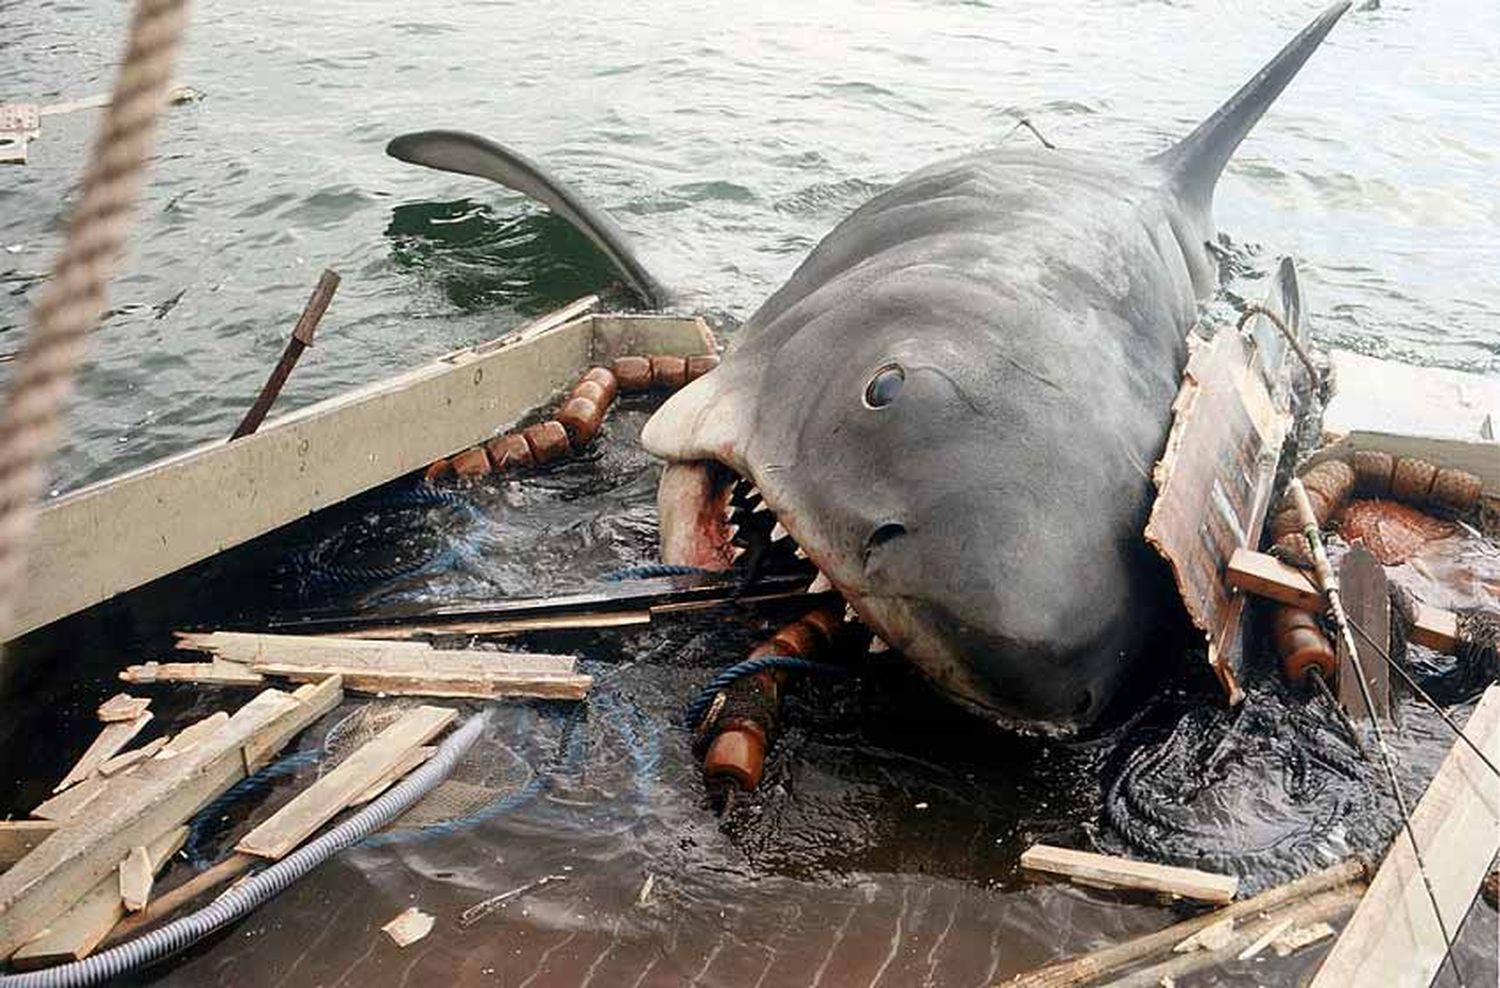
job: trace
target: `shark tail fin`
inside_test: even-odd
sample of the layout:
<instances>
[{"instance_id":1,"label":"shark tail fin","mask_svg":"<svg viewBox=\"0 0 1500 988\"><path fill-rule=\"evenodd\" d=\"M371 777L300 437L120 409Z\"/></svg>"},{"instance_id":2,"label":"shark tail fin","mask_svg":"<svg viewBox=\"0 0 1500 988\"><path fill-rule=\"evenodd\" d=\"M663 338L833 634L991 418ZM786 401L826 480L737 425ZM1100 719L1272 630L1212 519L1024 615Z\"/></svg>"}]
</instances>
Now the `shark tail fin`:
<instances>
[{"instance_id":1,"label":"shark tail fin","mask_svg":"<svg viewBox=\"0 0 1500 988\"><path fill-rule=\"evenodd\" d=\"M390 141L385 150L393 158L431 168L489 179L541 202L584 234L604 253L635 294L652 307L662 308L670 294L641 264L624 233L604 211L594 206L570 187L521 154L498 143L476 135L460 131L432 130L401 135Z\"/></svg>"},{"instance_id":2,"label":"shark tail fin","mask_svg":"<svg viewBox=\"0 0 1500 988\"><path fill-rule=\"evenodd\" d=\"M1311 22L1265 66L1216 111L1176 145L1152 158L1152 162L1166 171L1169 183L1175 187L1179 197L1206 210L1211 203L1213 191L1221 172L1237 147L1295 75L1350 5L1350 0L1338 0Z\"/></svg>"}]
</instances>

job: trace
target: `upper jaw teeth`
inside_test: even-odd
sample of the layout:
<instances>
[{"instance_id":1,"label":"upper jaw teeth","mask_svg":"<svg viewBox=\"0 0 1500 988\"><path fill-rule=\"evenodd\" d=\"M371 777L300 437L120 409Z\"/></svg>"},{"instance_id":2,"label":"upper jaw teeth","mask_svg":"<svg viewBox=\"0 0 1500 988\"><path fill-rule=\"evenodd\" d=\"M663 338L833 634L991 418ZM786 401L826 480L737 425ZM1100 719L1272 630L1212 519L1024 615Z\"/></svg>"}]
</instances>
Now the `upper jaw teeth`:
<instances>
[{"instance_id":1,"label":"upper jaw teeth","mask_svg":"<svg viewBox=\"0 0 1500 988\"><path fill-rule=\"evenodd\" d=\"M814 579L807 589L807 593L819 593L831 590L833 586L830 580L823 572L819 571Z\"/></svg>"},{"instance_id":2,"label":"upper jaw teeth","mask_svg":"<svg viewBox=\"0 0 1500 988\"><path fill-rule=\"evenodd\" d=\"M771 539L774 541L780 541L789 537L789 533L782 523L778 520L773 527L771 533Z\"/></svg>"}]
</instances>

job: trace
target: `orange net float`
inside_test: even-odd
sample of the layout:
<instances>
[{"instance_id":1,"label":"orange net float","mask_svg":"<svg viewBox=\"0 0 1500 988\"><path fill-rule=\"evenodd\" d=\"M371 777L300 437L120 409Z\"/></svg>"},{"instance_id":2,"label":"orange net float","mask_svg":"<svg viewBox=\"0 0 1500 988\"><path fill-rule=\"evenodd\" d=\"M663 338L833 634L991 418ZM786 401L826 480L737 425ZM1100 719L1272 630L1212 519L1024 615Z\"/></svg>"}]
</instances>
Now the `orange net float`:
<instances>
[{"instance_id":1,"label":"orange net float","mask_svg":"<svg viewBox=\"0 0 1500 988\"><path fill-rule=\"evenodd\" d=\"M509 433L490 440L484 445L491 459L493 471L497 474L508 474L533 466L534 462L530 446L525 437L518 433Z\"/></svg>"},{"instance_id":2,"label":"orange net float","mask_svg":"<svg viewBox=\"0 0 1500 988\"><path fill-rule=\"evenodd\" d=\"M775 735L782 691L786 676L785 670L763 670L738 680L723 693L723 705L709 715L708 731L713 733L702 761L705 781L727 783L747 792L757 788L763 776L765 759ZM829 609L819 609L785 626L750 652L750 658L771 655L813 658L831 648L842 622L842 614Z\"/></svg>"},{"instance_id":3,"label":"orange net float","mask_svg":"<svg viewBox=\"0 0 1500 988\"><path fill-rule=\"evenodd\" d=\"M1313 613L1302 609L1279 604L1272 610L1270 619L1272 640L1286 677L1293 682L1302 682L1310 670L1315 670L1328 682L1333 682L1337 674L1338 665L1336 653Z\"/></svg>"},{"instance_id":4,"label":"orange net float","mask_svg":"<svg viewBox=\"0 0 1500 988\"><path fill-rule=\"evenodd\" d=\"M617 381L620 392L630 394L648 392L652 386L652 370L650 358L641 356L625 356L614 359L610 369Z\"/></svg>"},{"instance_id":5,"label":"orange net float","mask_svg":"<svg viewBox=\"0 0 1500 988\"><path fill-rule=\"evenodd\" d=\"M1431 463L1415 458L1404 457L1397 460L1391 480L1391 496L1394 500L1413 505L1425 504L1438 471Z\"/></svg>"}]
</instances>

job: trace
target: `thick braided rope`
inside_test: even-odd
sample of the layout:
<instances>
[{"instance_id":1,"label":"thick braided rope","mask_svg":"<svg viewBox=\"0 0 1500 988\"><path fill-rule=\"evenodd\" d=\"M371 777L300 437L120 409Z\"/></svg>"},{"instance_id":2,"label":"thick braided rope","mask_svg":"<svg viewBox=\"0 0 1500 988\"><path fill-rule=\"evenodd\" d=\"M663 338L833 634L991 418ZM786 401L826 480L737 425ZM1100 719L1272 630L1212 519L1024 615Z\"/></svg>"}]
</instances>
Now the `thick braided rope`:
<instances>
[{"instance_id":1,"label":"thick braided rope","mask_svg":"<svg viewBox=\"0 0 1500 988\"><path fill-rule=\"evenodd\" d=\"M0 628L8 628L25 563L25 544L34 522L33 501L43 484L45 459L57 436L61 409L71 389L74 371L82 359L88 334L104 312L109 277L124 247L180 43L188 18L188 0L136 0L125 55L116 80L111 103L105 110L61 252L31 313L29 334L15 368L0 428Z\"/></svg>"}]
</instances>

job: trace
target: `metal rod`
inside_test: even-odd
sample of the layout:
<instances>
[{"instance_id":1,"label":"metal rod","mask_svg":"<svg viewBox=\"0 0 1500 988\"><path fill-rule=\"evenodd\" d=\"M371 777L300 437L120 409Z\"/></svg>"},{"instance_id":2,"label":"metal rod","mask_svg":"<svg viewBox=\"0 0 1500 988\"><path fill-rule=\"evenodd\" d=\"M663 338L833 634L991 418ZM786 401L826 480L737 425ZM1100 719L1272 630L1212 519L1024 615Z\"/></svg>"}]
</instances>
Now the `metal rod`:
<instances>
[{"instance_id":1,"label":"metal rod","mask_svg":"<svg viewBox=\"0 0 1500 988\"><path fill-rule=\"evenodd\" d=\"M1493 774L1500 778L1500 769L1451 717L1436 700L1429 695L1416 681L1407 670L1394 660L1385 649L1378 645L1358 622L1351 619L1350 623L1353 629L1382 657L1389 667L1397 673L1414 693L1434 710L1453 732L1476 755L1480 758Z\"/></svg>"},{"instance_id":2,"label":"metal rod","mask_svg":"<svg viewBox=\"0 0 1500 988\"><path fill-rule=\"evenodd\" d=\"M1303 525L1303 533L1314 561L1314 570L1331 615L1342 639L1357 679L1357 686L1370 717L1370 722L1387 776L1401 816L1403 828L1412 848L1413 854L1445 946L1444 959L1448 961L1460 988L1465 988L1465 982L1452 951L1453 942L1440 908L1421 850L1410 822L1410 812L1395 769L1393 757L1376 713L1349 621L1343 606L1338 585L1325 549L1316 517L1300 478L1292 477L1288 486Z\"/></svg>"},{"instance_id":3,"label":"metal rod","mask_svg":"<svg viewBox=\"0 0 1500 988\"><path fill-rule=\"evenodd\" d=\"M317 325L331 301L340 281L339 275L331 270L324 270L309 300L296 324L280 359L261 390L256 400L229 438L233 441L255 432L264 420L304 350L311 346Z\"/></svg>"}]
</instances>

